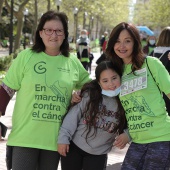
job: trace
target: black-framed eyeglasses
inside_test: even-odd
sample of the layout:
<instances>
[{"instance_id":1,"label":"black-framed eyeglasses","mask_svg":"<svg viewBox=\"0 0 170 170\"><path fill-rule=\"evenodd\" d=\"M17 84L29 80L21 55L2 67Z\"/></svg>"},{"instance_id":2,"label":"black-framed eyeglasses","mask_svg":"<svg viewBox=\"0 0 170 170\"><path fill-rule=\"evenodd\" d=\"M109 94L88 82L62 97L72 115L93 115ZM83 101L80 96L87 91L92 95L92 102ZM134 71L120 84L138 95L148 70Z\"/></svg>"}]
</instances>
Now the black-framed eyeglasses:
<instances>
[{"instance_id":1,"label":"black-framed eyeglasses","mask_svg":"<svg viewBox=\"0 0 170 170\"><path fill-rule=\"evenodd\" d=\"M52 35L54 31L56 35L60 36L64 35L64 30L62 29L52 30L54 29L43 28L44 31L46 35Z\"/></svg>"}]
</instances>

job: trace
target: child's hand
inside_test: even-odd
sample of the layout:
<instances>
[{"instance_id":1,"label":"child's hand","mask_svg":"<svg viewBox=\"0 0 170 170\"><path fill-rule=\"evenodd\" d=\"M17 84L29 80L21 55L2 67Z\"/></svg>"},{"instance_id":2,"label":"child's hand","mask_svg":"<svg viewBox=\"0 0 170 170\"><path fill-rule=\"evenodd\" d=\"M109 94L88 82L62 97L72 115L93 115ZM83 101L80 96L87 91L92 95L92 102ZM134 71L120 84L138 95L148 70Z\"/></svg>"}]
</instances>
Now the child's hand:
<instances>
[{"instance_id":1,"label":"child's hand","mask_svg":"<svg viewBox=\"0 0 170 170\"><path fill-rule=\"evenodd\" d=\"M71 102L72 104L75 103L79 103L81 101L80 92L81 91L77 91L73 93L72 96Z\"/></svg>"},{"instance_id":2,"label":"child's hand","mask_svg":"<svg viewBox=\"0 0 170 170\"><path fill-rule=\"evenodd\" d=\"M117 136L113 145L119 148L119 149L123 149L129 141L129 139L126 133L124 133L120 134L119 136Z\"/></svg>"},{"instance_id":3,"label":"child's hand","mask_svg":"<svg viewBox=\"0 0 170 170\"><path fill-rule=\"evenodd\" d=\"M66 156L66 155L69 151L69 144L58 144L58 153L59 151L60 155L65 156Z\"/></svg>"}]
</instances>

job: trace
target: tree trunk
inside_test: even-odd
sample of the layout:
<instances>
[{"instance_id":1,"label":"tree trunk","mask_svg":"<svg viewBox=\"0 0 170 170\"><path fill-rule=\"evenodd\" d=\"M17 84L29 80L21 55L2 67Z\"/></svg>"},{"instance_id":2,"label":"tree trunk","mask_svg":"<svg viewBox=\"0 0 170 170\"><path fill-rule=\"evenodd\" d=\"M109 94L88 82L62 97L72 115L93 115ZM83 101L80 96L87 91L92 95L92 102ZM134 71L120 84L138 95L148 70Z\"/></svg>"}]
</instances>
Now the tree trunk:
<instances>
[{"instance_id":1,"label":"tree trunk","mask_svg":"<svg viewBox=\"0 0 170 170\"><path fill-rule=\"evenodd\" d=\"M0 0L0 24L2 20L2 15L1 17L3 5L4 0Z\"/></svg>"},{"instance_id":2,"label":"tree trunk","mask_svg":"<svg viewBox=\"0 0 170 170\"><path fill-rule=\"evenodd\" d=\"M23 26L23 15L21 12L19 15L18 13L17 22L17 33L15 38L14 51L14 52L20 47L21 41L20 43L21 37Z\"/></svg>"},{"instance_id":3,"label":"tree trunk","mask_svg":"<svg viewBox=\"0 0 170 170\"><path fill-rule=\"evenodd\" d=\"M32 28L32 40L34 43L35 36L35 32L37 27L38 21L38 9L37 0L35 0L34 7L35 12L34 17L35 18L33 27Z\"/></svg>"},{"instance_id":4,"label":"tree trunk","mask_svg":"<svg viewBox=\"0 0 170 170\"><path fill-rule=\"evenodd\" d=\"M50 0L47 0L48 4L47 6L47 10L48 12L51 8L51 5Z\"/></svg>"},{"instance_id":5,"label":"tree trunk","mask_svg":"<svg viewBox=\"0 0 170 170\"><path fill-rule=\"evenodd\" d=\"M23 13L25 5L30 1L28 0L24 0L19 6L19 7L18 11L15 11L14 9L14 14L17 19L18 23L17 21L17 34L15 38L14 51L15 52L20 46L20 41L23 25L23 17L24 17ZM9 12L11 10L10 5L9 5L7 0L5 0L5 4Z\"/></svg>"}]
</instances>

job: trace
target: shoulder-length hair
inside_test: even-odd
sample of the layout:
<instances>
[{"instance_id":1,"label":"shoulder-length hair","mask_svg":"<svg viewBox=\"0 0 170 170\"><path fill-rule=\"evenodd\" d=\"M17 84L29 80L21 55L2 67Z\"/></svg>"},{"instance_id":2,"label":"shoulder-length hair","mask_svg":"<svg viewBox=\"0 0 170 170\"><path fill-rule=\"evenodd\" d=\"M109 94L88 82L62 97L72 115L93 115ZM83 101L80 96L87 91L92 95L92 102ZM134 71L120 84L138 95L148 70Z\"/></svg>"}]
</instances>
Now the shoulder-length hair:
<instances>
[{"instance_id":1,"label":"shoulder-length hair","mask_svg":"<svg viewBox=\"0 0 170 170\"><path fill-rule=\"evenodd\" d=\"M115 45L118 39L120 34L123 30L127 30L130 35L134 41L134 43L132 55L132 72L141 68L144 61L144 55L142 49L142 47L140 39L140 35L138 29L133 25L125 22L121 22L123 23L120 23L116 26L113 29L110 35L107 46L106 51L107 56L111 59L112 62L116 64L123 70L124 68L124 64L122 59L115 53L114 48Z\"/></svg>"},{"instance_id":2,"label":"shoulder-length hair","mask_svg":"<svg viewBox=\"0 0 170 170\"><path fill-rule=\"evenodd\" d=\"M169 27L165 27L160 34L156 45L158 48L158 46L163 47L170 47L170 25Z\"/></svg>"},{"instance_id":3,"label":"shoulder-length hair","mask_svg":"<svg viewBox=\"0 0 170 170\"><path fill-rule=\"evenodd\" d=\"M68 29L68 19L65 13L61 12L57 12L50 10L43 14L38 25L35 35L35 40L34 44L32 48L32 50L39 53L40 52L45 51L45 46L42 40L42 39L39 34L39 31L42 31L44 26L47 21L56 20L58 20L62 22L64 30L65 38L63 41L62 46L61 44L60 50L63 55L67 57L69 56L69 49L68 34L69 36Z\"/></svg>"}]
</instances>

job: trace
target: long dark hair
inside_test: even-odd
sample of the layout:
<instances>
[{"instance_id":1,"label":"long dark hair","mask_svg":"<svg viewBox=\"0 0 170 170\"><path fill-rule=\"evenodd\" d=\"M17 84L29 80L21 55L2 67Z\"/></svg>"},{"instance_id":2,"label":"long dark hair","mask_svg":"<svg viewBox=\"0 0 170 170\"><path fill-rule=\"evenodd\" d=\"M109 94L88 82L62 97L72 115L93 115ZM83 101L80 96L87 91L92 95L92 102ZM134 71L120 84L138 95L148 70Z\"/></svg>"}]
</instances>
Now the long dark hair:
<instances>
[{"instance_id":1,"label":"long dark hair","mask_svg":"<svg viewBox=\"0 0 170 170\"><path fill-rule=\"evenodd\" d=\"M99 107L103 100L101 92L101 88L99 84L100 76L103 71L109 69L111 69L117 73L120 77L122 76L122 72L120 68L115 65L110 61L103 61L96 67L95 74L96 79L91 81L91 82L85 84L82 89L81 91L81 95L82 97L85 92L88 92L90 100L89 101L86 106L86 107L82 112L83 115L87 121L87 126L86 130L88 131L86 137L86 139L91 130L92 125L96 131L92 134L95 135L96 133L97 128L96 125L96 117L99 112ZM116 98L118 105L118 121L119 123L117 127L116 126L113 132L117 132L122 133L125 126L126 126L126 122L125 113L123 108L119 99L119 97L116 97ZM105 114L104 112L103 114Z\"/></svg>"},{"instance_id":2,"label":"long dark hair","mask_svg":"<svg viewBox=\"0 0 170 170\"><path fill-rule=\"evenodd\" d=\"M142 47L140 39L140 35L138 30L134 25L126 23L127 22L123 22L114 27L110 35L107 46L106 51L107 56L111 59L110 60L123 70L124 68L124 64L122 59L118 56L117 55L114 50L114 47L120 34L123 30L127 30L129 34L130 34L134 41L134 43L132 55L132 72L141 68L144 62L144 55L142 49Z\"/></svg>"},{"instance_id":3,"label":"long dark hair","mask_svg":"<svg viewBox=\"0 0 170 170\"><path fill-rule=\"evenodd\" d=\"M69 36L68 29L68 19L65 13L61 12L57 12L50 10L43 14L41 18L35 34L35 40L34 44L32 48L32 50L36 52L40 52L45 51L45 46L39 34L39 31L42 31L44 26L47 21L54 20L58 20L62 22L64 30L65 38L63 41L62 46L61 44L60 50L63 55L67 57L69 56L69 49L68 34Z\"/></svg>"}]
</instances>

